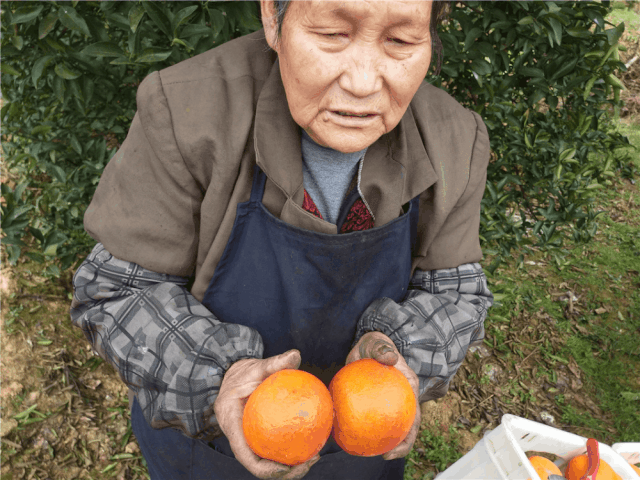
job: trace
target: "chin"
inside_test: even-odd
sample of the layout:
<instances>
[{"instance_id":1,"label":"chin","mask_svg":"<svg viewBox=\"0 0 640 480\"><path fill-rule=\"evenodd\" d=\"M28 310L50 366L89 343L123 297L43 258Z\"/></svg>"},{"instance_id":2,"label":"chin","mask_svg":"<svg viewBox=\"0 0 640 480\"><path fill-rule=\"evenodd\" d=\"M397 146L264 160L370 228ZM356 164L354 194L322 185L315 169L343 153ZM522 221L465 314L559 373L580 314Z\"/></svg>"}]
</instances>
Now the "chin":
<instances>
[{"instance_id":1,"label":"chin","mask_svg":"<svg viewBox=\"0 0 640 480\"><path fill-rule=\"evenodd\" d=\"M353 153L365 149L374 143L382 135L358 135L352 136L348 134L343 133L339 134L334 134L327 137L329 138L322 139L325 146L344 153Z\"/></svg>"}]
</instances>

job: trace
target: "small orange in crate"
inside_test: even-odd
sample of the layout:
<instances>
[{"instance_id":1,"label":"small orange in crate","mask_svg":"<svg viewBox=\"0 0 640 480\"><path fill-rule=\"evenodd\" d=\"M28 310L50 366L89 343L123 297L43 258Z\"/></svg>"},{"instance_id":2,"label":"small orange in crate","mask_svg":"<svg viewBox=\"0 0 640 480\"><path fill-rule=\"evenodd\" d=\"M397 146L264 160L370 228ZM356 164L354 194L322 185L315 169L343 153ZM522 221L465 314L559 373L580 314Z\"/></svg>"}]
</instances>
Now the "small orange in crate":
<instances>
[{"instance_id":1,"label":"small orange in crate","mask_svg":"<svg viewBox=\"0 0 640 480\"><path fill-rule=\"evenodd\" d=\"M579 480L587 473L588 467L588 456L584 454L583 455L579 455L571 459L568 464L564 476L569 480ZM621 477L615 473L615 472L604 460L600 459L599 467L596 476L596 480L621 480Z\"/></svg>"},{"instance_id":2,"label":"small orange in crate","mask_svg":"<svg viewBox=\"0 0 640 480\"><path fill-rule=\"evenodd\" d=\"M349 454L367 457L381 455L395 448L409 433L415 418L417 405L413 389L404 375L394 367L385 365L373 359L366 358L355 361L343 367L333 378L329 386L333 401L335 414L333 429L333 437L338 445Z\"/></svg>"},{"instance_id":3,"label":"small orange in crate","mask_svg":"<svg viewBox=\"0 0 640 480\"><path fill-rule=\"evenodd\" d=\"M548 480L548 476L552 474L562 476L561 470L550 460L544 457L538 456L532 456L528 458L528 459L531 464L541 480Z\"/></svg>"},{"instance_id":4,"label":"small orange in crate","mask_svg":"<svg viewBox=\"0 0 640 480\"><path fill-rule=\"evenodd\" d=\"M292 369L283 369L269 376L250 395L245 406L243 416L243 432L247 443L254 453L260 457L291 466L303 463L315 456L324 446L330 435L333 422L333 409L332 400L328 389L318 378L308 372Z\"/></svg>"}]
</instances>

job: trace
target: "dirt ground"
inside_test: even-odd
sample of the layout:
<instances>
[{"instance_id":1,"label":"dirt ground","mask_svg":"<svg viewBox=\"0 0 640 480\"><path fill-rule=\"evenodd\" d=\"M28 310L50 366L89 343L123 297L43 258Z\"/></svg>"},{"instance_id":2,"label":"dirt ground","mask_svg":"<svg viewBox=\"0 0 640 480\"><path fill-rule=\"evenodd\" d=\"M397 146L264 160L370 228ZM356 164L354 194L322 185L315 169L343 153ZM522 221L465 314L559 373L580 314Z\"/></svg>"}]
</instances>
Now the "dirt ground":
<instances>
[{"instance_id":1,"label":"dirt ground","mask_svg":"<svg viewBox=\"0 0 640 480\"><path fill-rule=\"evenodd\" d=\"M57 281L41 277L35 265L19 261L17 267L7 267L3 257L0 291L2 296L1 349L1 436L3 464L0 468L1 479L34 479L49 480L114 478L118 480L146 478L144 464L129 425L127 391L114 370L93 354L81 332L71 325L69 317L71 272L67 272ZM553 394L560 391L573 402L599 418L606 419L609 413L601 411L582 388L582 373L575 362L559 365L555 382L537 374L539 352L535 349L513 369L493 350L484 345L468 354L446 397L422 405L423 429L437 429L447 437L449 426L457 426L462 453L469 451L482 437L484 432L497 426L503 414L509 413L568 429L572 426L560 424L561 413ZM548 315L536 310L523 313L506 334L506 345L530 344L536 346L546 338L552 345L561 343ZM626 105L621 111L622 121L640 123L640 60L636 60L621 78L628 89L620 94ZM621 52L622 61L627 62L640 54L640 41L629 41L622 37L628 52ZM514 384L522 393L519 401L512 401ZM560 293L575 286L567 285L558 289Z\"/></svg>"}]
</instances>

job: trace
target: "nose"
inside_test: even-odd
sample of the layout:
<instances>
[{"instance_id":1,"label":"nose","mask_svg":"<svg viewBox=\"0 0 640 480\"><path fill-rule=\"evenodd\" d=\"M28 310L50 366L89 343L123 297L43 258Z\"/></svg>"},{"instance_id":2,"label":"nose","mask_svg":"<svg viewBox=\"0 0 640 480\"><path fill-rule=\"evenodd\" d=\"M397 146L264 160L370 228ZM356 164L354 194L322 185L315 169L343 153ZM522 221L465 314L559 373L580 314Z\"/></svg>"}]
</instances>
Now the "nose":
<instances>
[{"instance_id":1,"label":"nose","mask_svg":"<svg viewBox=\"0 0 640 480\"><path fill-rule=\"evenodd\" d=\"M360 98L369 96L379 91L382 87L382 63L381 56L373 46L357 45L353 45L344 65L344 69L342 74L339 79L339 84L341 88L355 96Z\"/></svg>"}]
</instances>

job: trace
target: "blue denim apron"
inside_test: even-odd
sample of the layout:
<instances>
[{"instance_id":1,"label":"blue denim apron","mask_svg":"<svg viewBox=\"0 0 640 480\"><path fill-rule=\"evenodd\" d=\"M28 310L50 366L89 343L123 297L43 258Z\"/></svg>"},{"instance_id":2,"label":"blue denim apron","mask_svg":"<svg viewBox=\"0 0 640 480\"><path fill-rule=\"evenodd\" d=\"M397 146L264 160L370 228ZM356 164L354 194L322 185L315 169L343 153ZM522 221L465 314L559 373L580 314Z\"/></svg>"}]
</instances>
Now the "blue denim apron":
<instances>
[{"instance_id":1,"label":"blue denim apron","mask_svg":"<svg viewBox=\"0 0 640 480\"><path fill-rule=\"evenodd\" d=\"M377 298L388 297L399 303L406 294L411 272L411 251L416 238L419 196L414 198L401 216L383 226L367 230L335 235L313 232L290 225L273 216L261 203L267 176L256 165L250 200L238 205L235 222L230 237L202 302L220 320L252 327L261 334L264 345L263 358L272 357L294 348L300 351L302 359L300 369L314 374L328 386L332 377L344 364L354 339L358 320L367 307ZM132 408L132 427L147 463L152 480L204 479L211 480L251 480L256 479L234 457L226 437L220 437L209 443L187 437L173 429L156 430L147 425L136 399ZM330 438L320 453L321 458L310 470L304 480L403 480L405 458L387 461L380 456L360 457L347 454ZM343 206L343 220L355 196Z\"/></svg>"}]
</instances>

